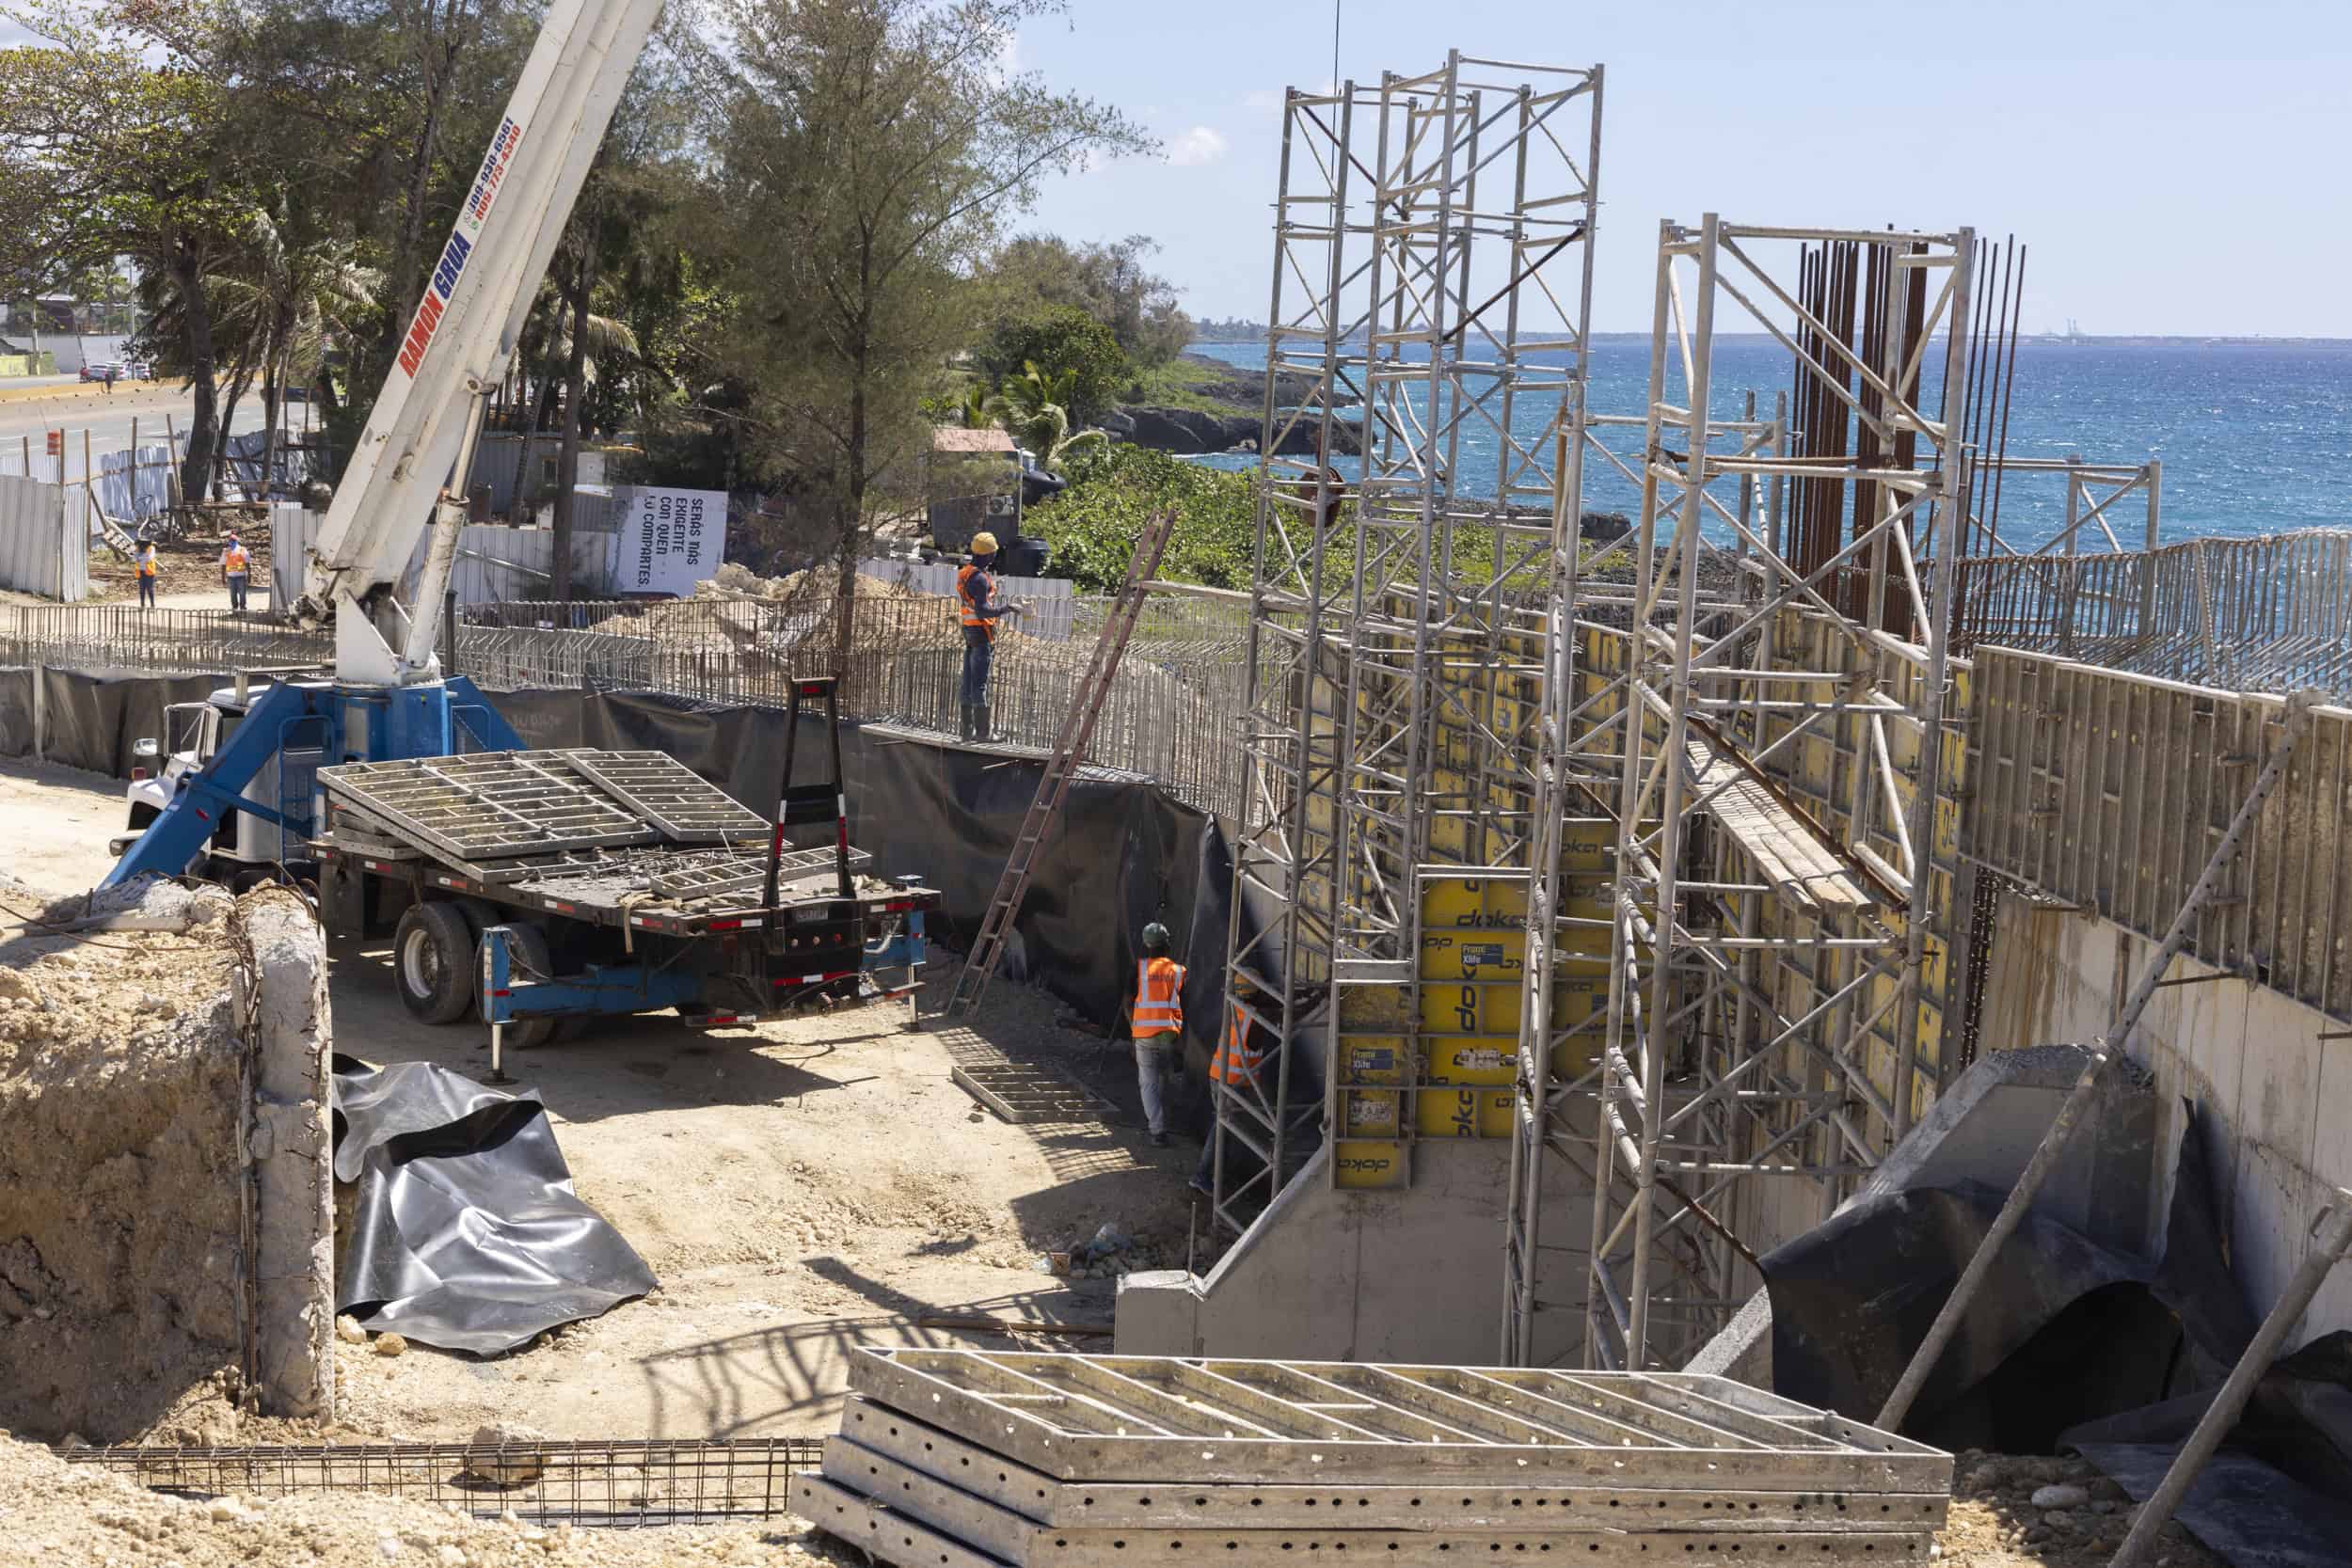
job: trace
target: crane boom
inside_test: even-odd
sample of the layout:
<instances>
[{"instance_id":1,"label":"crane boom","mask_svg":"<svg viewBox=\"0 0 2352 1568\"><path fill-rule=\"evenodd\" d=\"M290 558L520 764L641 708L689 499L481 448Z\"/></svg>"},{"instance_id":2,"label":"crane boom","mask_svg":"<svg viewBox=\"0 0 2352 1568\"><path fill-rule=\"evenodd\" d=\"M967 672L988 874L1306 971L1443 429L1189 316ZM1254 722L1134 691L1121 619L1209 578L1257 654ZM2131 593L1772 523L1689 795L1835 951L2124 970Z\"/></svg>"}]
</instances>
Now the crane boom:
<instances>
[{"instance_id":1,"label":"crane boom","mask_svg":"<svg viewBox=\"0 0 2352 1568\"><path fill-rule=\"evenodd\" d=\"M429 606L440 597L453 556L458 511L443 489L478 432L481 401L504 373L532 305L617 103L660 11L661 0L554 0L386 378L306 567L306 591L313 612L332 612L337 625L337 677L349 685L397 686L436 677ZM430 551L413 622L406 625L391 595L422 534L437 524L452 536Z\"/></svg>"}]
</instances>

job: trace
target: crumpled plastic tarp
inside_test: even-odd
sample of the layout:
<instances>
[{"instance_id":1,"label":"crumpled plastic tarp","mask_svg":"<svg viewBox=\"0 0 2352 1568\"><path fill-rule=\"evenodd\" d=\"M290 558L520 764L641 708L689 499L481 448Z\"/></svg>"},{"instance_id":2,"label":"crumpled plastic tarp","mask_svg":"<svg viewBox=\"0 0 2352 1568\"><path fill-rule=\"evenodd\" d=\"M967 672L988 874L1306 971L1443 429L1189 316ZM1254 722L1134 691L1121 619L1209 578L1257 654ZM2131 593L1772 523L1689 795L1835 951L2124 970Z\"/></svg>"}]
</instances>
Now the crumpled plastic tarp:
<instances>
[{"instance_id":1,"label":"crumpled plastic tarp","mask_svg":"<svg viewBox=\"0 0 2352 1568\"><path fill-rule=\"evenodd\" d=\"M1914 1437L1946 1448L1982 1447L2011 1452L2049 1452L2059 1430L2083 1419L2141 1405L2218 1379L2250 1338L2254 1325L2224 1261L2204 1141L2192 1125L2180 1141L2163 1257L2154 1260L2120 1253L2034 1210L2008 1243L1902 1428ZM1916 1188L1869 1196L1761 1259L1772 1307L1774 1392L1867 1421L1873 1419L2007 1196L1970 1181L1951 1188Z\"/></svg>"},{"instance_id":2,"label":"crumpled plastic tarp","mask_svg":"<svg viewBox=\"0 0 2352 1568\"><path fill-rule=\"evenodd\" d=\"M334 1059L335 1179L358 1184L357 1211L338 1273L337 1308L374 1329L444 1348L490 1354L519 1347L548 1327L596 1316L654 1288L659 1281L623 1237L577 1194L542 1104L532 1089L503 1092L431 1064L408 1062L372 1067L339 1053Z\"/></svg>"}]
</instances>

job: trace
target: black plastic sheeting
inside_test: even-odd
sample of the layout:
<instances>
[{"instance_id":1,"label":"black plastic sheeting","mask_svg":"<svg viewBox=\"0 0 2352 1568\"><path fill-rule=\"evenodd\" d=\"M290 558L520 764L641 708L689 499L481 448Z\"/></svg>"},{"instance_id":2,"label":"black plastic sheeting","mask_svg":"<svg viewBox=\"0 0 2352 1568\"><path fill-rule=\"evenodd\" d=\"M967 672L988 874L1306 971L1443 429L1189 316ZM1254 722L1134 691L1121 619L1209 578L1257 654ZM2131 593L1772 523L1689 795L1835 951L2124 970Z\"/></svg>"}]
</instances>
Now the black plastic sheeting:
<instances>
[{"instance_id":1,"label":"black plastic sheeting","mask_svg":"<svg viewBox=\"0 0 2352 1568\"><path fill-rule=\"evenodd\" d=\"M2174 1515L2174 1520L2236 1568L2345 1568L2352 1563L2352 1507L2305 1486L2249 1454L2224 1449L2208 1461ZM2079 1451L2123 1487L2136 1501L2143 1501L2157 1489L2179 1446L2085 1444Z\"/></svg>"},{"instance_id":2,"label":"black plastic sheeting","mask_svg":"<svg viewBox=\"0 0 2352 1568\"><path fill-rule=\"evenodd\" d=\"M1058 827L1037 868L999 977L1041 985L1098 1027L1111 1026L1131 992L1140 928L1154 919L1169 927L1179 960L1189 966L1184 1000L1189 1052L1202 1060L1212 1049L1221 992L1232 881L1230 839L1215 817L1171 800L1149 781L1083 773L1072 783ZM875 856L875 876L916 875L944 895L945 910L930 930L953 947L969 947L1041 777L1043 764L844 724L842 745L853 842ZM771 811L781 780L785 714L779 709L707 705L655 695L558 690L497 693L491 699L530 745L657 749L675 757L757 811ZM818 779L829 761L822 721L812 711L802 716L794 772L802 784ZM1320 1081L1319 1062L1304 1069Z\"/></svg>"},{"instance_id":3,"label":"black plastic sheeting","mask_svg":"<svg viewBox=\"0 0 2352 1568\"><path fill-rule=\"evenodd\" d=\"M2054 1451L2060 1432L2084 1420L2167 1399L2218 1377L2250 1339L2254 1324L2226 1269L2203 1137L2194 1127L2182 1138L2163 1258L2153 1261L2120 1254L2033 1211L1999 1253L1968 1315L1915 1403L1903 1432L1938 1447L1992 1449L2015 1453ZM1868 1197L1761 1259L1772 1307L1774 1391L1867 1421L1874 1418L2007 1196L1972 1183L1953 1189L1909 1190Z\"/></svg>"},{"instance_id":4,"label":"black plastic sheeting","mask_svg":"<svg viewBox=\"0 0 2352 1568\"><path fill-rule=\"evenodd\" d=\"M449 1349L490 1354L519 1347L548 1327L596 1316L654 1289L657 1279L620 1234L578 1196L544 1110L532 1090L507 1094L431 1064L405 1061L375 1069L338 1053L333 1062L335 1179L358 1184L357 1209L338 1272L338 1307L375 1329Z\"/></svg>"},{"instance_id":5,"label":"black plastic sheeting","mask_svg":"<svg viewBox=\"0 0 2352 1568\"><path fill-rule=\"evenodd\" d=\"M142 737L165 741L164 710L168 705L204 701L212 691L232 684L230 676L212 674L169 675L137 673L100 673L50 669L38 673L44 688L45 761L126 780L134 764L134 746ZM0 755L30 756L34 746L31 683L37 673L16 667L0 672Z\"/></svg>"},{"instance_id":6,"label":"black plastic sheeting","mask_svg":"<svg viewBox=\"0 0 2352 1568\"><path fill-rule=\"evenodd\" d=\"M2342 1568L2352 1563L2352 1333L2328 1333L2273 1363L2258 1383L2246 1409L2175 1513L2179 1522L2238 1568ZM2211 1390L2086 1423L2060 1434L2061 1446L2077 1449L2140 1501L2151 1496L2211 1402Z\"/></svg>"}]
</instances>

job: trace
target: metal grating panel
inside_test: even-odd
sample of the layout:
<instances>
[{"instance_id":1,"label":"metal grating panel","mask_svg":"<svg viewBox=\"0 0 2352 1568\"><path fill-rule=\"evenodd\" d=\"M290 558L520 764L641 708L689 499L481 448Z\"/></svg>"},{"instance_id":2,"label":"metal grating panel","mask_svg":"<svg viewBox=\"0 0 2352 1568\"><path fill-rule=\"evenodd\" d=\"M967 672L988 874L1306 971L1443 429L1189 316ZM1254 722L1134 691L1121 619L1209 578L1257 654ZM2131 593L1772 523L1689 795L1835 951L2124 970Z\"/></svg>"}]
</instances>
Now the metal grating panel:
<instances>
[{"instance_id":1,"label":"metal grating panel","mask_svg":"<svg viewBox=\"0 0 2352 1568\"><path fill-rule=\"evenodd\" d=\"M569 750L563 753L571 766L678 843L765 842L771 824L667 754L655 751Z\"/></svg>"},{"instance_id":2,"label":"metal grating panel","mask_svg":"<svg viewBox=\"0 0 2352 1568\"><path fill-rule=\"evenodd\" d=\"M917 1474L948 1480L957 1487L1044 1526L1314 1530L1343 1521L1348 1528L1440 1532L1538 1528L1554 1530L1841 1531L1942 1528L1949 1502L1945 1493L1661 1489L1645 1485L1636 1465L1624 1484L1562 1485L1466 1481L1432 1488L1424 1479L1408 1485L1232 1484L1195 1488L1153 1482L1063 1481L879 1404L853 1396L845 1402L841 1435L827 1441L822 1467L828 1479L867 1494L885 1495Z\"/></svg>"},{"instance_id":3,"label":"metal grating panel","mask_svg":"<svg viewBox=\"0 0 2352 1568\"><path fill-rule=\"evenodd\" d=\"M321 769L318 775L325 788L417 840L459 861L658 842L654 827L571 769L562 752L512 752L351 765Z\"/></svg>"},{"instance_id":4,"label":"metal grating panel","mask_svg":"<svg viewBox=\"0 0 2352 1568\"><path fill-rule=\"evenodd\" d=\"M1429 1484L1437 1481L1571 1484L1597 1481L1663 1490L1732 1488L1776 1491L1948 1493L1953 1461L1944 1452L1724 1379L1692 1374L1579 1374L1535 1370L917 1350L865 1350L852 1368L854 1391L1062 1481Z\"/></svg>"}]
</instances>

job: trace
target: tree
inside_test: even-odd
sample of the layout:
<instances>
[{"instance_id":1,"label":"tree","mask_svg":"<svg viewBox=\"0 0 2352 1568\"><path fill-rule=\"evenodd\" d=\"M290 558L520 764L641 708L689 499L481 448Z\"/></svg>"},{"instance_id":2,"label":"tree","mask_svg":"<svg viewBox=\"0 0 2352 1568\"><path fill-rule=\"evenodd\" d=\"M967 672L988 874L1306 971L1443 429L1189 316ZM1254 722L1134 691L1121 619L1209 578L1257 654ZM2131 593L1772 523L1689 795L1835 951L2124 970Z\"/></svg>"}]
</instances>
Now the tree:
<instances>
[{"instance_id":1,"label":"tree","mask_svg":"<svg viewBox=\"0 0 2352 1568\"><path fill-rule=\"evenodd\" d=\"M1113 245L1074 245L1053 235L1027 235L1015 240L1001 251L993 269L1013 316L1032 313L1042 306L1065 305L1083 309L1109 329L1124 354L1145 367L1165 363L1192 340L1193 325L1177 304L1173 284L1149 271L1143 262L1160 247L1145 235L1132 235Z\"/></svg>"},{"instance_id":2,"label":"tree","mask_svg":"<svg viewBox=\"0 0 2352 1568\"><path fill-rule=\"evenodd\" d=\"M836 570L836 668L845 666L853 630L855 562L873 514L930 444L920 402L975 330L983 300L975 277L1007 217L1032 204L1041 178L1093 158L1149 150L1152 144L1119 112L1004 67L1023 22L1061 10L1056 0L715 0L715 42L698 55L715 114L709 135L714 178L707 215L737 303L723 357L754 393L745 418L767 461L795 472L822 520Z\"/></svg>"},{"instance_id":3,"label":"tree","mask_svg":"<svg viewBox=\"0 0 2352 1568\"><path fill-rule=\"evenodd\" d=\"M1026 364L1021 375L1007 380L998 400L1002 409L1000 417L1009 432L1050 471L1059 472L1067 458L1107 442L1106 435L1098 429L1073 434L1068 411L1075 381L1074 372L1048 375L1033 361Z\"/></svg>"},{"instance_id":4,"label":"tree","mask_svg":"<svg viewBox=\"0 0 2352 1568\"><path fill-rule=\"evenodd\" d=\"M246 184L246 152L229 133L226 89L219 80L176 52L151 62L145 51L153 40L119 25L134 12L87 13L61 0L41 9L9 14L46 44L0 52L0 208L10 217L0 229L0 275L54 284L82 269L126 256L157 279L176 306L182 368L194 393L190 436L182 473L183 494L201 495L211 470L217 434L215 325L208 275L235 245L256 203ZM199 5L183 13L182 27L199 37L209 9Z\"/></svg>"},{"instance_id":5,"label":"tree","mask_svg":"<svg viewBox=\"0 0 2352 1568\"><path fill-rule=\"evenodd\" d=\"M1077 306L1057 306L999 327L975 356L976 362L995 379L1009 380L1033 366L1068 393L1062 401L1073 418L1083 423L1096 418L1111 404L1129 372L1128 360L1109 327Z\"/></svg>"}]
</instances>

